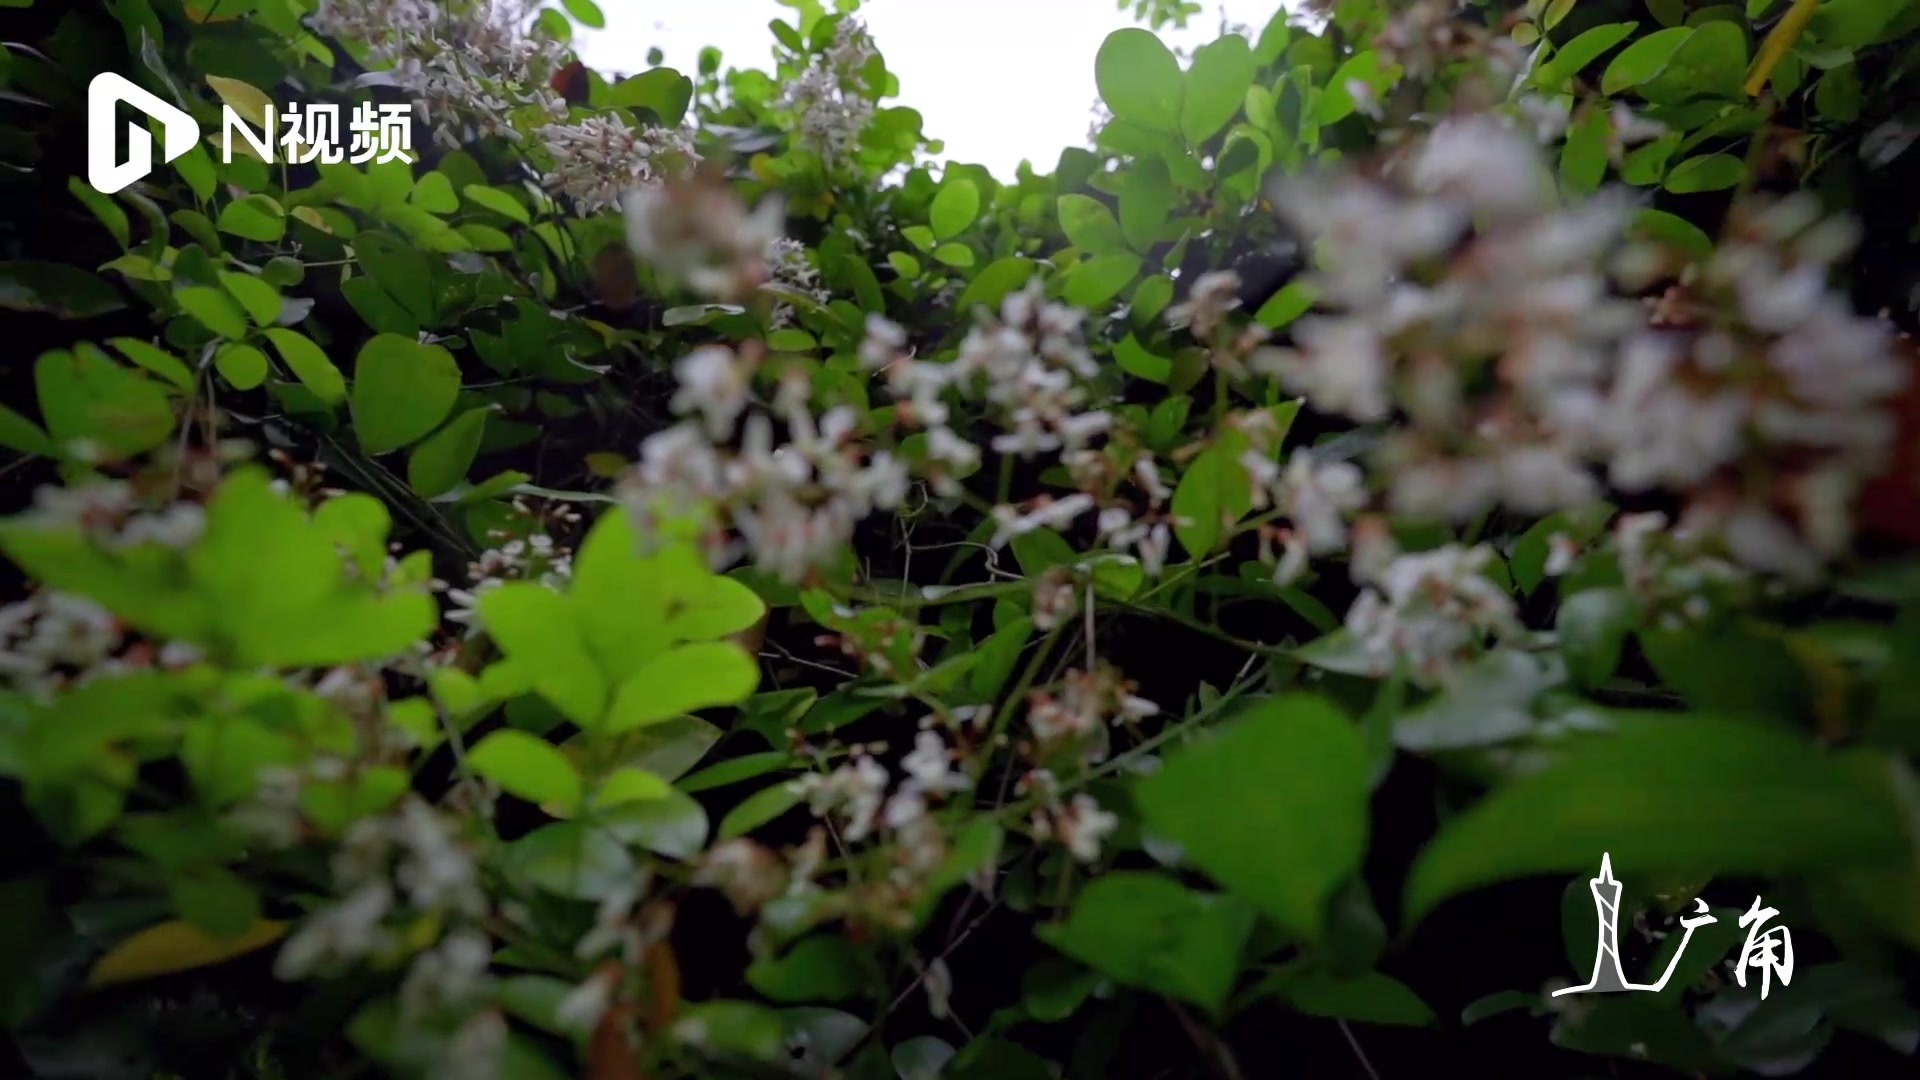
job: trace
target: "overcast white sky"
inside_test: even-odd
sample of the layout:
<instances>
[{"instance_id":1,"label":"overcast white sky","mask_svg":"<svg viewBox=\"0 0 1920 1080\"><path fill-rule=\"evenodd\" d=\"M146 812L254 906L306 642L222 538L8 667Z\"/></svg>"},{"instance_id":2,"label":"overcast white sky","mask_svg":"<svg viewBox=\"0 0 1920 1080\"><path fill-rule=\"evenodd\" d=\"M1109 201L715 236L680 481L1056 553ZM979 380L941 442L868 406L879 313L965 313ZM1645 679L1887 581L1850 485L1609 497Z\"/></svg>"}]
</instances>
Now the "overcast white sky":
<instances>
[{"instance_id":1,"label":"overcast white sky","mask_svg":"<svg viewBox=\"0 0 1920 1080\"><path fill-rule=\"evenodd\" d=\"M1023 157L1042 172L1051 171L1063 147L1084 145L1095 100L1094 59L1101 42L1112 30L1133 24L1113 0L867 0L859 12L900 83L900 98L887 103L912 107L923 113L927 135L946 140L945 158L984 165L998 177L1010 180ZM648 48L659 46L668 65L691 73L702 47L712 45L724 52L723 66L769 68L774 40L766 25L776 17L791 22L795 12L773 0L598 0L608 19L604 31L576 31L576 46L584 61L597 69L627 72L643 70ZM1169 29L1161 35L1174 47L1188 49L1216 38L1222 7L1231 21L1261 29L1281 5L1279 0L1207 0L1207 13L1190 19L1186 31Z\"/></svg>"}]
</instances>

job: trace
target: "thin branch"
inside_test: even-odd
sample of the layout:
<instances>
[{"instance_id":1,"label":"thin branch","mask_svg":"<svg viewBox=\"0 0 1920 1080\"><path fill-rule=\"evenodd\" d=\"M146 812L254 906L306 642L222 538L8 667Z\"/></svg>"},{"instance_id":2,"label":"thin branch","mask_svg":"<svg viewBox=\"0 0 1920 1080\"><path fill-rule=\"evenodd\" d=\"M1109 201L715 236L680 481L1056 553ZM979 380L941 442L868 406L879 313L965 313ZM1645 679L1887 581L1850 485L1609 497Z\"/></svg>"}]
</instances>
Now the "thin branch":
<instances>
[{"instance_id":1,"label":"thin branch","mask_svg":"<svg viewBox=\"0 0 1920 1080\"><path fill-rule=\"evenodd\" d=\"M1381 1076L1374 1067L1345 1020L1341 1019L1336 1021L1341 1031L1363 1067L1370 1080L1381 1080Z\"/></svg>"}]
</instances>

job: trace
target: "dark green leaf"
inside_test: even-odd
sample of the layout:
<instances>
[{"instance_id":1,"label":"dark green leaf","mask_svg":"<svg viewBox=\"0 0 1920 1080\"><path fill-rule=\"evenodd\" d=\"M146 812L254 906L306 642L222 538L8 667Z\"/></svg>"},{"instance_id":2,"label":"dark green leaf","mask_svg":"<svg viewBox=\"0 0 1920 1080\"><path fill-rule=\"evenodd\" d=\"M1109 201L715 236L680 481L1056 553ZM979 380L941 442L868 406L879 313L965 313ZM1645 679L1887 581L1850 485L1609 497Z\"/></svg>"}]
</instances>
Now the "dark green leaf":
<instances>
[{"instance_id":1,"label":"dark green leaf","mask_svg":"<svg viewBox=\"0 0 1920 1080\"><path fill-rule=\"evenodd\" d=\"M1705 877L1725 873L1781 874L1895 858L1907 842L1882 764L1862 754L1825 754L1794 733L1738 720L1679 715L1619 716L1616 733L1587 736L1547 768L1506 785L1444 827L1416 862L1407 887L1408 922L1418 921L1442 900L1466 890L1530 874L1569 873L1595 868L1600 853L1611 853L1618 873Z\"/></svg>"},{"instance_id":2,"label":"dark green leaf","mask_svg":"<svg viewBox=\"0 0 1920 1080\"><path fill-rule=\"evenodd\" d=\"M1311 940L1321 935L1327 903L1337 885L1358 870L1367 839L1371 768L1360 732L1325 700L1296 695L1277 698L1245 710L1222 734L1172 753L1159 771L1140 782L1135 799L1152 830L1181 845L1188 860L1287 928Z\"/></svg>"},{"instance_id":3,"label":"dark green leaf","mask_svg":"<svg viewBox=\"0 0 1920 1080\"><path fill-rule=\"evenodd\" d=\"M1053 947L1122 983L1187 1001L1218 1013L1234 983L1254 920L1253 911L1232 897L1196 893L1159 874L1118 871L1096 879L1079 896L1066 922L1039 926L1036 934Z\"/></svg>"}]
</instances>

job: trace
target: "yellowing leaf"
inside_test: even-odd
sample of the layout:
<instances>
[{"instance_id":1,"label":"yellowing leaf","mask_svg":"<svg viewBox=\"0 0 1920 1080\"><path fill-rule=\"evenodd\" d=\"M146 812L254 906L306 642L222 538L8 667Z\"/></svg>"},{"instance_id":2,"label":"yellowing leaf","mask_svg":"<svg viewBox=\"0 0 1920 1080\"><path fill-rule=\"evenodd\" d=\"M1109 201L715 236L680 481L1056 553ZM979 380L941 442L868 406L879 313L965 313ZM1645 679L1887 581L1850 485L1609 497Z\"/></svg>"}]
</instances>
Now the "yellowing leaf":
<instances>
[{"instance_id":1,"label":"yellowing leaf","mask_svg":"<svg viewBox=\"0 0 1920 1080\"><path fill-rule=\"evenodd\" d=\"M99 959L88 976L88 988L99 988L217 964L257 950L278 941L286 933L287 923L260 919L238 937L228 940L218 939L182 920L170 920L145 929L122 941Z\"/></svg>"},{"instance_id":2,"label":"yellowing leaf","mask_svg":"<svg viewBox=\"0 0 1920 1080\"><path fill-rule=\"evenodd\" d=\"M276 112L275 102L266 93L244 81L215 75L207 75L205 80L227 106L231 107L241 118L255 128L264 131L263 123L268 116Z\"/></svg>"}]
</instances>

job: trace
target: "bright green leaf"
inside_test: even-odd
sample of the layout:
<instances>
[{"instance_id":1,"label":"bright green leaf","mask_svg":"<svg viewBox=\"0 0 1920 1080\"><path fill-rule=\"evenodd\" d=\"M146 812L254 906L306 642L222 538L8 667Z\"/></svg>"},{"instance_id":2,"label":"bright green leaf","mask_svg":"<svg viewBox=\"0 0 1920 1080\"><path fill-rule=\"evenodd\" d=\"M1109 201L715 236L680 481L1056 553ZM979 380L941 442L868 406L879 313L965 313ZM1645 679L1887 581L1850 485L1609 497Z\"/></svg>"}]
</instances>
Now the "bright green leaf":
<instances>
[{"instance_id":1,"label":"bright green leaf","mask_svg":"<svg viewBox=\"0 0 1920 1080\"><path fill-rule=\"evenodd\" d=\"M1150 829L1182 846L1186 857L1215 880L1289 929L1310 939L1318 937L1325 923L1327 905L1336 887L1359 869L1367 841L1371 767L1359 729L1330 704L1318 698L1294 695L1271 699L1241 713L1224 732L1171 753L1161 768L1139 784L1135 799Z\"/></svg>"},{"instance_id":2,"label":"bright green leaf","mask_svg":"<svg viewBox=\"0 0 1920 1080\"><path fill-rule=\"evenodd\" d=\"M571 762L553 745L523 731L505 728L488 735L469 751L466 758L466 766L500 786L503 791L537 805L550 806L563 815L570 815L579 809L582 797L581 781Z\"/></svg>"},{"instance_id":3,"label":"bright green leaf","mask_svg":"<svg viewBox=\"0 0 1920 1080\"><path fill-rule=\"evenodd\" d=\"M460 391L460 369L451 354L442 346L425 344L395 334L380 334L365 343L356 360L351 408L355 431L364 452L377 455L408 445L435 429L452 409Z\"/></svg>"},{"instance_id":4,"label":"bright green leaf","mask_svg":"<svg viewBox=\"0 0 1920 1080\"><path fill-rule=\"evenodd\" d=\"M1074 245L1090 255L1113 255L1128 252L1128 243L1120 224L1105 204L1089 196L1076 194L1062 195L1057 199L1057 212L1063 230Z\"/></svg>"},{"instance_id":5,"label":"bright green leaf","mask_svg":"<svg viewBox=\"0 0 1920 1080\"><path fill-rule=\"evenodd\" d=\"M1185 78L1173 53L1152 33L1136 27L1114 31L1103 41L1096 58L1096 83L1101 97L1116 118L1130 120L1158 131L1173 133L1180 132Z\"/></svg>"},{"instance_id":6,"label":"bright green leaf","mask_svg":"<svg viewBox=\"0 0 1920 1080\"><path fill-rule=\"evenodd\" d=\"M973 182L964 178L956 178L948 182L934 198L930 208L930 223L935 237L943 241L957 236L973 223L980 210L980 192Z\"/></svg>"},{"instance_id":7,"label":"bright green leaf","mask_svg":"<svg viewBox=\"0 0 1920 1080\"><path fill-rule=\"evenodd\" d=\"M265 334L289 369L302 384L326 405L336 405L346 398L346 384L343 376L317 344L297 331L278 327L266 329Z\"/></svg>"},{"instance_id":8,"label":"bright green leaf","mask_svg":"<svg viewBox=\"0 0 1920 1080\"><path fill-rule=\"evenodd\" d=\"M612 735L704 708L735 704L749 697L758 686L760 675L757 661L741 647L730 642L708 642L685 645L661 654L630 676L619 688L603 730Z\"/></svg>"},{"instance_id":9,"label":"bright green leaf","mask_svg":"<svg viewBox=\"0 0 1920 1080\"><path fill-rule=\"evenodd\" d=\"M1246 38L1236 34L1229 34L1195 50L1186 76L1181 109L1181 130L1190 145L1199 145L1220 130L1239 112L1255 73L1256 62Z\"/></svg>"}]
</instances>

